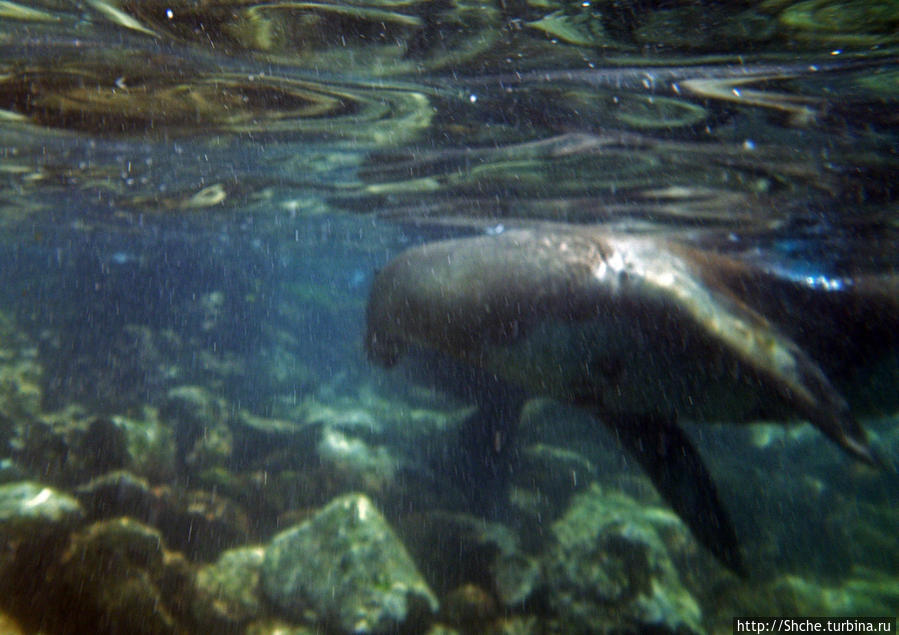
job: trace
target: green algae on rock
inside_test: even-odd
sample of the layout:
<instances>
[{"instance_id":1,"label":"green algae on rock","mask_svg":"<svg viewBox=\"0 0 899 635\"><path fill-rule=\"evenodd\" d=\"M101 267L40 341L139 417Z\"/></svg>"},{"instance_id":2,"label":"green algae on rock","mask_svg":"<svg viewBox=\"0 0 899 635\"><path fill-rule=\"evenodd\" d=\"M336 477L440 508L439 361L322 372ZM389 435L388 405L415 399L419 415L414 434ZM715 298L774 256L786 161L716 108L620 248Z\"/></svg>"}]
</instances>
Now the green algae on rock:
<instances>
[{"instance_id":1,"label":"green algae on rock","mask_svg":"<svg viewBox=\"0 0 899 635\"><path fill-rule=\"evenodd\" d=\"M154 525L171 545L194 557L209 559L215 557L224 549L245 543L249 535L250 522L242 508L220 493L192 490L185 491L176 485L164 485L153 487L144 479L122 471L115 471L94 479L77 489L77 495L91 518L104 519L119 516L127 516Z\"/></svg>"},{"instance_id":2,"label":"green algae on rock","mask_svg":"<svg viewBox=\"0 0 899 635\"><path fill-rule=\"evenodd\" d=\"M176 451L173 430L160 422L155 409L148 408L144 410L142 419L121 415L114 415L109 418L115 427L123 431L126 451L126 469L155 483L171 480L176 472Z\"/></svg>"},{"instance_id":3,"label":"green algae on rock","mask_svg":"<svg viewBox=\"0 0 899 635\"><path fill-rule=\"evenodd\" d=\"M263 588L268 599L289 617L302 620L312 617L316 622L332 623L343 632L362 633L391 633L398 625L425 619L438 608L438 602L404 547L373 503L364 495L348 494L332 501L308 521L277 535L267 547L262 570Z\"/></svg>"},{"instance_id":4,"label":"green algae on rock","mask_svg":"<svg viewBox=\"0 0 899 635\"><path fill-rule=\"evenodd\" d=\"M197 572L195 581L196 591L193 613L199 623L209 625L210 630L235 629L257 617L263 612L259 578L265 552L262 546L246 546L224 551L214 563L201 567Z\"/></svg>"},{"instance_id":5,"label":"green algae on rock","mask_svg":"<svg viewBox=\"0 0 899 635\"><path fill-rule=\"evenodd\" d=\"M792 604L792 610L801 615L889 615L899 604L899 583L894 576L870 569L858 569L851 575L837 583L831 583L808 579L793 575L789 575L775 581L772 586L773 593Z\"/></svg>"},{"instance_id":6,"label":"green algae on rock","mask_svg":"<svg viewBox=\"0 0 899 635\"><path fill-rule=\"evenodd\" d=\"M718 633L731 629L733 615L742 614L750 615L758 612L758 606L764 606L773 614L788 616L806 616L811 615L830 617L892 615L899 604L899 583L893 573L864 567L857 567L840 579L821 579L816 576L807 576L794 573L783 574L754 584L729 588L710 605L709 630Z\"/></svg>"},{"instance_id":7,"label":"green algae on rock","mask_svg":"<svg viewBox=\"0 0 899 635\"><path fill-rule=\"evenodd\" d=\"M180 386L169 391L159 411L160 418L171 426L176 440L177 458L181 466L196 469L205 469L226 465L231 456L234 443L225 401L212 395L209 391L200 386Z\"/></svg>"},{"instance_id":8,"label":"green algae on rock","mask_svg":"<svg viewBox=\"0 0 899 635\"><path fill-rule=\"evenodd\" d=\"M552 526L553 541L543 559L550 605L572 633L612 633L631 628L666 629L675 632L702 633L702 614L698 602L683 585L662 535L677 530L686 535L687 531L674 514L662 508L646 507L621 494L607 493L595 485L588 491L575 497L567 513Z\"/></svg>"},{"instance_id":9,"label":"green algae on rock","mask_svg":"<svg viewBox=\"0 0 899 635\"><path fill-rule=\"evenodd\" d=\"M62 614L58 619L75 621L85 633L107 624L111 632L158 634L182 632L192 579L192 572L184 557L166 550L164 541L156 529L127 518L120 518L92 524L74 535L70 545L56 566L57 591L61 598L70 593L79 598L78 616Z\"/></svg>"},{"instance_id":10,"label":"green algae on rock","mask_svg":"<svg viewBox=\"0 0 899 635\"><path fill-rule=\"evenodd\" d=\"M124 432L105 417L86 416L82 409L74 406L62 411L46 414L19 427L18 433L12 443L14 450L13 455L23 466L43 475L43 479L54 484L65 485L82 482L110 470L123 469L127 460L127 446Z\"/></svg>"},{"instance_id":11,"label":"green algae on rock","mask_svg":"<svg viewBox=\"0 0 899 635\"><path fill-rule=\"evenodd\" d=\"M84 516L84 512L78 500L58 490L30 481L24 481L0 485L0 533L8 537L29 537L50 531L56 532L65 530L81 521Z\"/></svg>"}]
</instances>

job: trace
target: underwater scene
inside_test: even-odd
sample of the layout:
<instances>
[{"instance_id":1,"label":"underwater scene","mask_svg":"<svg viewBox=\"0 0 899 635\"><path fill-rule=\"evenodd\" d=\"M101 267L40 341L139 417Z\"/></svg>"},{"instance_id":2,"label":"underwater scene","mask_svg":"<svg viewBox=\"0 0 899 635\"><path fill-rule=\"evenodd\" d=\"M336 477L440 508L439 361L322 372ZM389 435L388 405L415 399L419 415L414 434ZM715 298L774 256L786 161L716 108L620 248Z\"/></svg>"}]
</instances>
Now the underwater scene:
<instances>
[{"instance_id":1,"label":"underwater scene","mask_svg":"<svg viewBox=\"0 0 899 635\"><path fill-rule=\"evenodd\" d=\"M737 618L846 618L828 625L844 632L895 629L899 597L899 6L895 0L310 0L20 0L0 2L0 634L400 634L739 633Z\"/></svg>"}]
</instances>

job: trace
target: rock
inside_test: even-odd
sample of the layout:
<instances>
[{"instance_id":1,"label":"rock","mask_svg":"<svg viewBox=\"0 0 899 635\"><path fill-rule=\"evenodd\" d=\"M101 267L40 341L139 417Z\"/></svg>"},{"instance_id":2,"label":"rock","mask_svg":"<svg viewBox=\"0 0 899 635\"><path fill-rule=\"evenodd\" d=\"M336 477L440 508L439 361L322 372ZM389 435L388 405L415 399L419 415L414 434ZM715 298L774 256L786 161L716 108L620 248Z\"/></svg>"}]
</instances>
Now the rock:
<instances>
[{"instance_id":1,"label":"rock","mask_svg":"<svg viewBox=\"0 0 899 635\"><path fill-rule=\"evenodd\" d=\"M15 422L28 421L38 416L41 410L41 401L43 396L41 385L43 370L38 359L38 348L18 326L4 313L0 313L0 440L6 441L7 422Z\"/></svg>"},{"instance_id":2,"label":"rock","mask_svg":"<svg viewBox=\"0 0 899 635\"><path fill-rule=\"evenodd\" d=\"M183 632L184 628L179 619L192 586L189 568L180 556L166 552L162 537L157 530L127 518L121 518L93 524L72 537L71 545L59 564L56 592L62 597L78 597L78 617L58 616L63 621L70 619L81 624L82 632L100 632L138 634L162 634Z\"/></svg>"},{"instance_id":3,"label":"rock","mask_svg":"<svg viewBox=\"0 0 899 635\"><path fill-rule=\"evenodd\" d=\"M235 446L229 463L231 478L220 472L214 482L210 470L191 474L203 482L204 487L225 493L253 511L253 518L265 525L271 519L298 508L319 507L345 492L358 491L377 496L382 511L392 516L393 512L406 513L410 507L430 507L450 496L444 479L436 478L432 456L444 453L449 443L456 443L456 429L462 419L458 409L428 409L426 401L420 404L382 396L369 386L354 387L352 395L340 394L330 385L315 396L307 397L294 407L288 418L261 417L242 409L232 412L230 423ZM347 379L336 379L334 383L342 387ZM407 482L415 482L415 488L406 487Z\"/></svg>"},{"instance_id":4,"label":"rock","mask_svg":"<svg viewBox=\"0 0 899 635\"><path fill-rule=\"evenodd\" d=\"M816 574L806 575L782 574L767 580L758 581L754 584L731 584L723 588L707 605L712 613L707 620L709 632L721 633L731 631L733 615L751 615L760 613L758 607L765 607L765 614L771 615L836 617L853 616L886 616L895 614L895 607L899 606L899 581L892 570L855 567L847 577L822 579Z\"/></svg>"},{"instance_id":5,"label":"rock","mask_svg":"<svg viewBox=\"0 0 899 635\"><path fill-rule=\"evenodd\" d=\"M511 477L511 485L509 499L513 507L524 516L523 529L530 527L538 527L543 523L553 520L563 513L572 495L576 492L583 490L596 480L597 473L594 465L576 451L553 445L542 443L534 443L524 448L520 453L516 468Z\"/></svg>"},{"instance_id":6,"label":"rock","mask_svg":"<svg viewBox=\"0 0 899 635\"><path fill-rule=\"evenodd\" d=\"M837 583L827 584L817 580L810 580L792 575L786 575L773 582L771 590L781 603L789 605L790 609L786 614L832 616L861 615L892 615L899 604L899 582L895 576L871 569L856 569L849 577Z\"/></svg>"},{"instance_id":7,"label":"rock","mask_svg":"<svg viewBox=\"0 0 899 635\"><path fill-rule=\"evenodd\" d=\"M549 604L566 626L567 633L605 633L646 629L664 632L701 632L701 611L696 601L682 584L662 536L676 528L685 534L687 530L673 513L663 508L643 507L622 494L605 493L595 484L589 491L575 496L567 513L552 526L553 541L543 558Z\"/></svg>"},{"instance_id":8,"label":"rock","mask_svg":"<svg viewBox=\"0 0 899 635\"><path fill-rule=\"evenodd\" d=\"M464 628L469 631L476 630L483 630L484 623L495 617L497 610L497 605L491 594L481 587L469 583L456 588L449 593L444 600L441 613L444 618L451 624Z\"/></svg>"},{"instance_id":9,"label":"rock","mask_svg":"<svg viewBox=\"0 0 899 635\"><path fill-rule=\"evenodd\" d=\"M244 635L320 635L321 630L287 623L281 620L273 619L266 619L254 622L249 625L244 632Z\"/></svg>"},{"instance_id":10,"label":"rock","mask_svg":"<svg viewBox=\"0 0 899 635\"><path fill-rule=\"evenodd\" d=\"M885 571L899 571L899 543L896 539L896 529L899 525L899 508L888 500L883 500L876 504L861 500L851 498L851 492L846 492L849 496L837 502L842 512L836 517L843 521L851 546L849 557L855 566Z\"/></svg>"},{"instance_id":11,"label":"rock","mask_svg":"<svg viewBox=\"0 0 899 635\"><path fill-rule=\"evenodd\" d=\"M15 458L24 466L42 475L42 479L55 483L79 483L111 470L126 469L157 482L171 479L175 473L175 453L174 440L171 430L159 422L153 409L146 407L144 420L119 415L107 416L91 415L78 405L71 405L64 410L40 415L19 428L12 442Z\"/></svg>"},{"instance_id":12,"label":"rock","mask_svg":"<svg viewBox=\"0 0 899 635\"><path fill-rule=\"evenodd\" d=\"M565 448L548 444L536 443L525 448L521 468L543 488L561 492L582 490L595 479L597 474L595 466L591 462L576 451Z\"/></svg>"},{"instance_id":13,"label":"rock","mask_svg":"<svg viewBox=\"0 0 899 635\"><path fill-rule=\"evenodd\" d=\"M359 403L355 401L335 399L332 403L325 403L316 399L310 399L303 402L304 418L307 425L329 426L347 432L366 433L373 435L382 433L384 426L381 420L374 415L365 403Z\"/></svg>"},{"instance_id":14,"label":"rock","mask_svg":"<svg viewBox=\"0 0 899 635\"><path fill-rule=\"evenodd\" d=\"M260 546L237 548L223 552L215 563L202 567L197 573L195 582L197 591L194 606L194 615L197 622L207 626L206 632L218 632L229 629L235 630L245 623L258 617L261 611L259 578L265 550Z\"/></svg>"},{"instance_id":15,"label":"rock","mask_svg":"<svg viewBox=\"0 0 899 635\"><path fill-rule=\"evenodd\" d=\"M444 624L433 624L425 635L468 635L472 633L487 635L546 635L552 633L562 633L566 632L564 627L550 629L534 615L510 615L495 619L490 622L478 624L477 628L465 629L460 630Z\"/></svg>"},{"instance_id":16,"label":"rock","mask_svg":"<svg viewBox=\"0 0 899 635\"><path fill-rule=\"evenodd\" d=\"M542 574L539 564L536 559L522 552L513 551L511 552L500 552L493 561L490 568L495 588L498 596L505 606L512 607L523 604L532 594L542 581Z\"/></svg>"},{"instance_id":17,"label":"rock","mask_svg":"<svg viewBox=\"0 0 899 635\"><path fill-rule=\"evenodd\" d=\"M176 470L176 457L174 435L170 428L159 421L156 412L150 408L144 408L144 418L138 419L115 414L109 418L112 424L122 431L124 437L126 456L125 466L128 471L154 482L166 482L174 478Z\"/></svg>"},{"instance_id":18,"label":"rock","mask_svg":"<svg viewBox=\"0 0 899 635\"><path fill-rule=\"evenodd\" d=\"M123 468L127 461L127 447L124 432L105 417L88 416L79 407L71 407L63 411L43 415L21 427L16 438L11 443L14 449L14 458L24 466L42 475L42 479L55 484L78 483L110 470Z\"/></svg>"},{"instance_id":19,"label":"rock","mask_svg":"<svg viewBox=\"0 0 899 635\"><path fill-rule=\"evenodd\" d=\"M0 610L0 632L4 635L25 635L25 632L13 617Z\"/></svg>"},{"instance_id":20,"label":"rock","mask_svg":"<svg viewBox=\"0 0 899 635\"><path fill-rule=\"evenodd\" d=\"M67 546L71 529L82 520L84 513L78 501L63 493L35 482L26 481L0 485L0 589L3 609L23 625L23 632L53 632L41 619L48 594L47 583L53 580L47 571ZM11 624L6 630L4 615L0 614L0 633L16 632ZM39 624L32 623L36 617Z\"/></svg>"},{"instance_id":21,"label":"rock","mask_svg":"<svg viewBox=\"0 0 899 635\"><path fill-rule=\"evenodd\" d=\"M532 615L512 615L495 620L492 624L488 635L543 635L547 633L562 632L566 632L564 628L553 630L543 621Z\"/></svg>"},{"instance_id":22,"label":"rock","mask_svg":"<svg viewBox=\"0 0 899 635\"><path fill-rule=\"evenodd\" d=\"M161 420L170 424L174 428L178 458L181 466L190 469L201 469L226 465L231 457L234 445L233 435L228 424L227 408L223 400L215 397L204 388L197 386L180 386L169 391L165 401L158 412Z\"/></svg>"},{"instance_id":23,"label":"rock","mask_svg":"<svg viewBox=\"0 0 899 635\"><path fill-rule=\"evenodd\" d=\"M403 538L424 570L440 572L431 582L440 594L448 594L455 588L471 584L490 590L504 606L513 607L524 603L541 583L541 570L538 560L522 549L517 535L506 526L463 514L453 514L439 511L405 516L400 525Z\"/></svg>"},{"instance_id":24,"label":"rock","mask_svg":"<svg viewBox=\"0 0 899 635\"><path fill-rule=\"evenodd\" d=\"M234 444L233 463L240 466L266 464L273 455L290 458L294 465L300 465L314 458L315 438L316 429L295 420L259 416L241 408L235 412L231 422Z\"/></svg>"},{"instance_id":25,"label":"rock","mask_svg":"<svg viewBox=\"0 0 899 635\"><path fill-rule=\"evenodd\" d=\"M25 632L68 633L107 633L113 635L173 635L189 632L191 624L187 619L193 586L191 565L179 554L167 551L158 530L126 518L118 518L88 525L62 541L47 542L33 541L19 543L13 555L0 571L0 590L5 608L23 624Z\"/></svg>"},{"instance_id":26,"label":"rock","mask_svg":"<svg viewBox=\"0 0 899 635\"><path fill-rule=\"evenodd\" d=\"M312 396L307 396L280 418L261 417L244 410L233 411L229 424L234 437L234 448L229 465L232 473L241 472L237 478L216 480L216 489L242 501L248 509L260 508L253 518L277 516L296 508L319 507L346 491L361 491L378 497L383 513L406 513L410 507L431 507L446 499L459 500L454 487L447 487L445 479L435 478L434 456L446 454L447 445L457 442L457 428L464 418L458 406L435 406L424 398L411 401L383 395L370 385L345 385L349 380L341 376ZM191 474L201 478L207 490L212 484L209 471ZM265 483L263 489L253 484L255 480ZM416 482L414 489L406 486L408 481Z\"/></svg>"},{"instance_id":27,"label":"rock","mask_svg":"<svg viewBox=\"0 0 899 635\"><path fill-rule=\"evenodd\" d=\"M359 488L371 492L382 493L393 482L396 470L400 462L385 445L372 446L359 437L349 435L336 428L324 425L317 448L319 458L343 481L348 485L347 489Z\"/></svg>"},{"instance_id":28,"label":"rock","mask_svg":"<svg viewBox=\"0 0 899 635\"><path fill-rule=\"evenodd\" d=\"M276 536L267 547L262 570L262 581L265 594L286 616L301 620L309 619L330 624L345 633L381 633L394 631L400 624L406 627L419 621L426 622L428 614L437 610L438 602L404 547L373 503L364 495L350 494L334 500L309 520Z\"/></svg>"},{"instance_id":29,"label":"rock","mask_svg":"<svg viewBox=\"0 0 899 635\"><path fill-rule=\"evenodd\" d=\"M7 458L8 459L0 459L0 484L28 480L28 471L15 461Z\"/></svg>"},{"instance_id":30,"label":"rock","mask_svg":"<svg viewBox=\"0 0 899 635\"><path fill-rule=\"evenodd\" d=\"M125 471L114 471L93 479L75 490L76 494L83 503L93 519L98 519L119 516L130 516L138 519L146 514L148 509L156 509L162 506L161 497L164 487L154 491L147 480Z\"/></svg>"},{"instance_id":31,"label":"rock","mask_svg":"<svg viewBox=\"0 0 899 635\"><path fill-rule=\"evenodd\" d=\"M199 490L184 491L168 486L151 487L148 482L127 472L116 471L94 479L75 491L92 518L99 519L125 515L156 526L173 547L199 558L214 558L224 549L245 543L249 534L249 521L244 511L226 497Z\"/></svg>"},{"instance_id":32,"label":"rock","mask_svg":"<svg viewBox=\"0 0 899 635\"><path fill-rule=\"evenodd\" d=\"M8 538L31 538L36 535L66 531L79 522L84 516L83 509L76 499L55 489L30 481L0 485L0 533Z\"/></svg>"},{"instance_id":33,"label":"rock","mask_svg":"<svg viewBox=\"0 0 899 635\"><path fill-rule=\"evenodd\" d=\"M43 402L45 409L56 410L74 401L98 412L126 412L148 403L158 403L184 372L172 361L184 356L184 345L179 336L169 329L159 330L143 324L122 324L117 318L100 329L84 321L84 314L95 311L99 314L108 311L109 289L105 292L91 297L67 298L72 304L62 304L57 300L57 307L64 312L76 311L63 320L57 329L48 330L49 335L42 340L42 356L45 366L46 384L54 389L46 392ZM138 298L132 284L123 291L133 302ZM104 284L114 279L105 277Z\"/></svg>"}]
</instances>

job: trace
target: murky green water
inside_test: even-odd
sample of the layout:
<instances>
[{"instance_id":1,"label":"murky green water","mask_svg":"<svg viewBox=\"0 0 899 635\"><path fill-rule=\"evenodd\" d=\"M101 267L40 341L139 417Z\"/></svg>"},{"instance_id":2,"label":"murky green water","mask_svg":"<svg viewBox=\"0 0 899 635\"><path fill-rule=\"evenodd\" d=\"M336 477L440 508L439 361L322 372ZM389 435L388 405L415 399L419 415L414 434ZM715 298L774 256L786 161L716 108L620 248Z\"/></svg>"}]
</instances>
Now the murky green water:
<instances>
[{"instance_id":1,"label":"murky green water","mask_svg":"<svg viewBox=\"0 0 899 635\"><path fill-rule=\"evenodd\" d=\"M895 615L899 613L898 462L899 453L899 231L896 202L899 137L899 4L890 1L710 2L389 0L304 2L0 1L0 561L0 630L13 633L546 632L729 632L736 615ZM715 548L720 523L732 524L746 577ZM707 513L691 451L706 464L722 513ZM409 343L426 349L391 371L371 363L365 349L390 358ZM857 419L881 465L872 468L851 457ZM365 322L371 288L390 307L388 325ZM405 250L462 236L440 259ZM647 437L619 422L648 412ZM372 332L403 344L388 353L372 344ZM338 510L384 521L359 529ZM678 419L687 436L659 434ZM620 300L636 278L635 305ZM403 253L409 272L386 266ZM625 272L606 287L599 272ZM590 253L588 283L577 276ZM597 311L596 292L612 298Z\"/></svg>"}]
</instances>

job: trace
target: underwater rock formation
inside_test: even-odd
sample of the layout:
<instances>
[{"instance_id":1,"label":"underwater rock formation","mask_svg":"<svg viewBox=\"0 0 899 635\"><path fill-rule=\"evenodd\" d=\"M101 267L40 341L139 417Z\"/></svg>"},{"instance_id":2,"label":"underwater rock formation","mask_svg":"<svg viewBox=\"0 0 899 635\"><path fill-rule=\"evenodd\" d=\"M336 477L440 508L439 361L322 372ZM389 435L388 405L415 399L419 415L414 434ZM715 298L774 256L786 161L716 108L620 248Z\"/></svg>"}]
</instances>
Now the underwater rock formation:
<instances>
[{"instance_id":1,"label":"underwater rock formation","mask_svg":"<svg viewBox=\"0 0 899 635\"><path fill-rule=\"evenodd\" d=\"M224 551L215 562L199 569L195 578L196 594L193 609L194 616L198 623L207 625L210 631L232 630L237 631L247 622L262 613L260 574L265 552L262 546L247 546Z\"/></svg>"},{"instance_id":2,"label":"underwater rock formation","mask_svg":"<svg viewBox=\"0 0 899 635\"><path fill-rule=\"evenodd\" d=\"M33 537L16 541L13 554L6 558L0 571L0 587L4 604L22 623L26 632L70 633L126 633L138 635L158 635L190 632L186 621L193 585L191 564L180 554L168 551L159 531L129 518L114 518L81 527L69 534L66 530L46 540Z\"/></svg>"},{"instance_id":3,"label":"underwater rock formation","mask_svg":"<svg viewBox=\"0 0 899 635\"><path fill-rule=\"evenodd\" d=\"M0 311L0 440L5 440L13 431L13 423L30 420L40 412L41 401L43 397L42 382L43 369L38 359L37 347L15 322L4 313Z\"/></svg>"},{"instance_id":4,"label":"underwater rock formation","mask_svg":"<svg viewBox=\"0 0 899 635\"><path fill-rule=\"evenodd\" d=\"M160 409L160 418L171 425L175 435L179 462L183 468L199 469L217 467L227 464L233 450L233 436L228 424L228 417L223 400L215 397L201 386L179 386L169 391Z\"/></svg>"},{"instance_id":5,"label":"underwater rock formation","mask_svg":"<svg viewBox=\"0 0 899 635\"><path fill-rule=\"evenodd\" d=\"M123 471L114 471L92 480L75 491L91 518L102 519L118 516L128 516L157 527L169 544L193 556L208 558L215 557L222 549L242 544L247 540L250 522L244 510L225 496L201 490L183 490L174 485L153 487L145 480Z\"/></svg>"},{"instance_id":6,"label":"underwater rock formation","mask_svg":"<svg viewBox=\"0 0 899 635\"><path fill-rule=\"evenodd\" d=\"M112 424L123 433L126 450L126 469L133 474L143 477L154 483L169 481L174 477L177 469L175 439L171 428L160 421L152 408L146 408L141 418L116 415L108 417Z\"/></svg>"},{"instance_id":7,"label":"underwater rock formation","mask_svg":"<svg viewBox=\"0 0 899 635\"><path fill-rule=\"evenodd\" d=\"M19 428L18 433L11 443L15 460L48 482L61 485L83 482L111 470L126 469L132 466L141 470L145 469L155 476L171 475L171 462L167 467L166 452L167 431L149 423L145 427L125 418L88 415L79 406L71 406L63 410L40 415Z\"/></svg>"},{"instance_id":8,"label":"underwater rock formation","mask_svg":"<svg viewBox=\"0 0 899 635\"><path fill-rule=\"evenodd\" d=\"M127 518L120 518L96 523L73 535L70 546L56 565L59 596L79 598L78 620L84 629L101 628L113 633L158 634L184 631L181 621L186 614L192 586L192 570L182 555L168 551L160 534L156 529Z\"/></svg>"},{"instance_id":9,"label":"underwater rock formation","mask_svg":"<svg viewBox=\"0 0 899 635\"><path fill-rule=\"evenodd\" d=\"M350 494L336 499L307 521L276 536L267 547L261 575L265 595L288 616L301 620L310 617L349 633L390 633L402 624L407 628L438 609L438 602L404 547L373 503L365 495Z\"/></svg>"},{"instance_id":10,"label":"underwater rock formation","mask_svg":"<svg viewBox=\"0 0 899 635\"><path fill-rule=\"evenodd\" d=\"M8 540L26 538L30 538L43 533L63 531L81 521L84 516L84 511L78 501L67 494L35 482L26 481L0 485L0 534Z\"/></svg>"},{"instance_id":11,"label":"underwater rock formation","mask_svg":"<svg viewBox=\"0 0 899 635\"><path fill-rule=\"evenodd\" d=\"M587 492L577 495L567 513L552 526L553 541L543 559L549 603L569 633L599 633L660 631L669 632L700 633L702 615L697 601L683 586L661 535L685 530L677 518L667 510L643 506L623 495L605 493L595 485Z\"/></svg>"},{"instance_id":12,"label":"underwater rock formation","mask_svg":"<svg viewBox=\"0 0 899 635\"><path fill-rule=\"evenodd\" d=\"M528 601L542 582L541 568L537 559L522 548L519 536L509 528L499 523L491 522L466 514L430 511L407 515L397 527L416 561L427 571L440 572L430 582L441 596L470 584L490 590L497 600L507 608L518 607Z\"/></svg>"}]
</instances>

